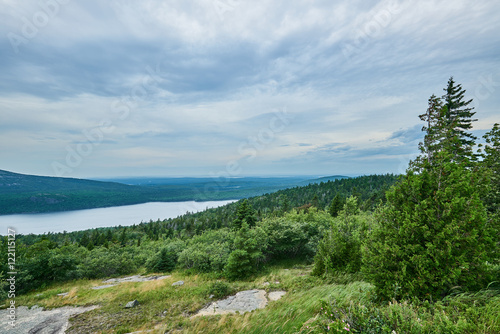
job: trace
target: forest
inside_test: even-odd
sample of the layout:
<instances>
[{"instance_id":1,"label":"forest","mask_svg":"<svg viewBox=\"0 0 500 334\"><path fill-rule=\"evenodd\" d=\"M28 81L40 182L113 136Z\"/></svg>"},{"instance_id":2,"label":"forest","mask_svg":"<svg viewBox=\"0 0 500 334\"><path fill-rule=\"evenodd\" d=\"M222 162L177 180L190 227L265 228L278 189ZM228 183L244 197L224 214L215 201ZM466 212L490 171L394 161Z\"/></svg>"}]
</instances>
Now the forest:
<instances>
[{"instance_id":1,"label":"forest","mask_svg":"<svg viewBox=\"0 0 500 334\"><path fill-rule=\"evenodd\" d=\"M353 284L366 284L348 298L335 300L321 299L306 321L292 322L293 332L308 333L348 332L365 333L500 333L500 225L500 125L496 124L480 140L471 133L475 113L461 85L450 78L441 98L433 95L428 99L428 108L419 117L423 123L424 140L419 145L420 155L410 163L404 175L373 175L333 180L285 189L243 199L225 206L161 221L153 221L128 227L102 228L76 232L17 236L18 294L33 294L65 282L97 279L137 273L182 273L187 276L200 275L237 289L238 282L249 282L276 265L292 262L309 269L310 284L293 286L292 291L305 291L321 285L349 287ZM0 246L2 259L0 272L7 273L7 237L2 237ZM7 285L3 282L0 299L7 299Z\"/></svg>"},{"instance_id":2,"label":"forest","mask_svg":"<svg viewBox=\"0 0 500 334\"><path fill-rule=\"evenodd\" d=\"M90 180L70 178L52 177L19 174L0 170L0 215L27 213L44 213L137 204L149 202L204 201L241 199L296 186L318 183L325 181L346 178L339 175L318 179L314 177L251 177L231 178L227 177L189 178L121 178L109 180Z\"/></svg>"}]
</instances>

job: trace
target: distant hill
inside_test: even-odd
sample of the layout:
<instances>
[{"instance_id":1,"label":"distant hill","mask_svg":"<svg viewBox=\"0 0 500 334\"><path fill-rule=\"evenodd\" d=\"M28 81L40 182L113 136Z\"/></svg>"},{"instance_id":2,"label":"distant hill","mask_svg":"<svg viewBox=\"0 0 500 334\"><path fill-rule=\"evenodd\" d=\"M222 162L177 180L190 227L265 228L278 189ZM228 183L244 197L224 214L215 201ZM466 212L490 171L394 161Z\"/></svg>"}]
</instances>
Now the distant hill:
<instances>
[{"instance_id":1,"label":"distant hill","mask_svg":"<svg viewBox=\"0 0 500 334\"><path fill-rule=\"evenodd\" d=\"M338 175L334 175L332 176L328 176L317 178L306 180L301 183L307 184L318 183L324 182L333 181L341 179L346 179L350 177L346 176Z\"/></svg>"},{"instance_id":2,"label":"distant hill","mask_svg":"<svg viewBox=\"0 0 500 334\"><path fill-rule=\"evenodd\" d=\"M194 200L199 201L237 199L245 198L303 185L318 183L346 177L340 176L335 176L312 179L308 177L248 177L225 179L203 178L135 178L96 181L81 179L27 175L0 170L0 215L20 213L35 213L65 211L153 202L165 202Z\"/></svg>"},{"instance_id":3,"label":"distant hill","mask_svg":"<svg viewBox=\"0 0 500 334\"><path fill-rule=\"evenodd\" d=\"M120 183L114 182L106 182L72 178L52 177L28 175L16 173L0 170L0 194L18 194L34 192L39 193L52 192L80 191L83 189L97 191L108 191L112 190L127 191L131 190L134 187Z\"/></svg>"}]
</instances>

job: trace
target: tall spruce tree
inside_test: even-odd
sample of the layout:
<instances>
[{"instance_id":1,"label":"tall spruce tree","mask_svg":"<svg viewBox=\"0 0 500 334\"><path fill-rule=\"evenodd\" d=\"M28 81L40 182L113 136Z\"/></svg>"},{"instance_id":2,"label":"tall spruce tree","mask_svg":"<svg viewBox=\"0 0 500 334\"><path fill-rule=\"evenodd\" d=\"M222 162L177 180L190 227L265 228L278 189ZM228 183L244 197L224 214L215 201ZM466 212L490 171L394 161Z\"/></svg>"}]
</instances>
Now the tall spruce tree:
<instances>
[{"instance_id":1,"label":"tall spruce tree","mask_svg":"<svg viewBox=\"0 0 500 334\"><path fill-rule=\"evenodd\" d=\"M475 137L467 132L471 127L473 113L467 106L471 101L463 101L465 91L450 78L442 106L439 98L431 96L428 109L420 118L426 122L424 143L419 144L423 154L413 162L401 182L387 192L387 204L376 213L377 225L364 249L365 268L374 285L379 296L385 299L415 297L426 299L434 299L446 296L454 286L464 290L479 288L487 279L486 262L491 259L490 249L494 247L492 231L488 224L487 214L482 199L486 188L485 179L475 168L473 149Z\"/></svg>"},{"instance_id":2,"label":"tall spruce tree","mask_svg":"<svg viewBox=\"0 0 500 334\"><path fill-rule=\"evenodd\" d=\"M444 112L447 130L447 141L449 145L448 149L453 153L453 158L460 161L466 159L477 160L473 150L477 137L468 132L472 129L472 123L478 119L472 119L476 112L473 112L474 107L469 107L473 100L466 100L465 97L466 90L462 88L461 84L456 84L451 76L445 89L445 93L442 97L444 104Z\"/></svg>"}]
</instances>

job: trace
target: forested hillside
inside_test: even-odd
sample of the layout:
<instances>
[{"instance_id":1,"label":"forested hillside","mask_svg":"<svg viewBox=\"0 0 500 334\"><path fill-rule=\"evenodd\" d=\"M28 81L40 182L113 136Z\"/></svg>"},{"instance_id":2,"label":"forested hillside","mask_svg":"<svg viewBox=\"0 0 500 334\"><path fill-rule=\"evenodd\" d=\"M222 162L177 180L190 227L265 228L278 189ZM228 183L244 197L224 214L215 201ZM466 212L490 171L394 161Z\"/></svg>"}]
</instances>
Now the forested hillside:
<instances>
[{"instance_id":1,"label":"forested hillside","mask_svg":"<svg viewBox=\"0 0 500 334\"><path fill-rule=\"evenodd\" d=\"M144 203L148 202L203 201L237 199L245 198L300 185L321 182L321 180L310 179L306 177L277 177L261 178L253 177L218 179L214 178L168 178L138 179L117 179L121 182L108 182L68 178L38 176L18 174L0 170L0 215L20 213L35 213L65 211ZM328 179L336 179L347 178L343 176L333 176Z\"/></svg>"}]
</instances>

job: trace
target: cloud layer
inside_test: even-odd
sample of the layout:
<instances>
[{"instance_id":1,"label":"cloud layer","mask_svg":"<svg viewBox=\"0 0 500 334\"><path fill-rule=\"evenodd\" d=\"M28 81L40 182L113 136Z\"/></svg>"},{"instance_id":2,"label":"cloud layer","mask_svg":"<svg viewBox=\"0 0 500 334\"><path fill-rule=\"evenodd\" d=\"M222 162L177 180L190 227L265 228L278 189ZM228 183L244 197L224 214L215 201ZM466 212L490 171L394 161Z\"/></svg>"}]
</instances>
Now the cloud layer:
<instances>
[{"instance_id":1,"label":"cloud layer","mask_svg":"<svg viewBox=\"0 0 500 334\"><path fill-rule=\"evenodd\" d=\"M167 175L209 175L225 173L230 175L355 174L403 172L409 159L416 153L421 134L417 115L423 111L431 94L441 95L448 79L452 74L474 100L478 119L474 130L483 132L499 121L500 85L500 4L490 1L384 1L376 2L311 0L307 1L181 0L162 1L29 0L21 2L3 1L0 5L1 32L0 53L0 135L1 169L36 174L86 177Z\"/></svg>"}]
</instances>

